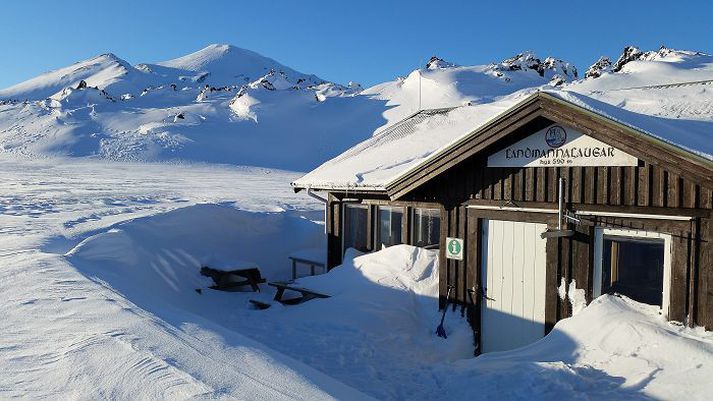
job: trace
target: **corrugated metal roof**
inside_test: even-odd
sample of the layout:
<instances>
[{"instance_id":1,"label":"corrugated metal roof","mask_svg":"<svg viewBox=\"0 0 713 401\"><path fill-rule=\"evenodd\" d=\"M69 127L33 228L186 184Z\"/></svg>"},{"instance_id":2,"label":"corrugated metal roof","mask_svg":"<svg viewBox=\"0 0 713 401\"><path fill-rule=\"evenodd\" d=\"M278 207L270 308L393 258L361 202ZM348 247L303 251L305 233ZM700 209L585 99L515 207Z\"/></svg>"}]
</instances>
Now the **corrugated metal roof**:
<instances>
[{"instance_id":1,"label":"corrugated metal roof","mask_svg":"<svg viewBox=\"0 0 713 401\"><path fill-rule=\"evenodd\" d=\"M401 139L410 135L416 130L417 125L435 116L444 115L458 107L443 108L422 110L394 124L383 129L375 134L370 138L349 149L332 160L336 163L354 156L369 148L378 146Z\"/></svg>"}]
</instances>

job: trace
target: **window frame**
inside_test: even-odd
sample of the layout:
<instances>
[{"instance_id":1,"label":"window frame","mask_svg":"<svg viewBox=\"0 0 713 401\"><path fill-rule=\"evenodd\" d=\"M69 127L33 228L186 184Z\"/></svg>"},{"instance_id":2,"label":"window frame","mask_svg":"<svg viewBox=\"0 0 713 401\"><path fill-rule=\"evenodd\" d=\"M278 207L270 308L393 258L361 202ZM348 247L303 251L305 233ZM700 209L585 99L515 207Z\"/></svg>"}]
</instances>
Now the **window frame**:
<instances>
[{"instance_id":1,"label":"window frame","mask_svg":"<svg viewBox=\"0 0 713 401\"><path fill-rule=\"evenodd\" d=\"M365 221L367 225L364 230L367 234L365 245L368 251L369 246L368 242L368 231L369 211L370 207L368 204L352 202L346 202L342 204L341 229L341 248L342 260L347 249L345 246L346 234L346 218L347 214L346 212L347 208L364 209L366 212L366 217ZM366 251L355 248L361 252Z\"/></svg>"},{"instance_id":2,"label":"window frame","mask_svg":"<svg viewBox=\"0 0 713 401\"><path fill-rule=\"evenodd\" d=\"M403 237L404 232L404 228L408 214L408 207L395 205L376 205L373 221L374 228L373 229L373 248L376 252L382 249L381 245L380 231L381 227L380 214L381 209L399 210L401 214L401 224L399 228L401 242L387 246L387 247L407 243Z\"/></svg>"},{"instance_id":3,"label":"window frame","mask_svg":"<svg viewBox=\"0 0 713 401\"><path fill-rule=\"evenodd\" d=\"M414 246L418 246L416 238L416 216L417 210L425 210L434 211L437 218L439 222L439 229L436 234L435 243L422 246L419 246L423 248L436 246L440 247L440 240L441 242L440 233L440 225L442 222L442 216L441 209L437 207L412 207L410 212L410 216L409 238L410 244Z\"/></svg>"},{"instance_id":4,"label":"window frame","mask_svg":"<svg viewBox=\"0 0 713 401\"><path fill-rule=\"evenodd\" d=\"M672 241L672 238L670 234L637 230L618 229L597 227L595 228L594 253L594 260L593 283L592 294L594 299L602 295L603 257L603 248L604 238L640 239L660 240L664 240L664 265L661 312L667 319L669 315L671 286Z\"/></svg>"}]
</instances>

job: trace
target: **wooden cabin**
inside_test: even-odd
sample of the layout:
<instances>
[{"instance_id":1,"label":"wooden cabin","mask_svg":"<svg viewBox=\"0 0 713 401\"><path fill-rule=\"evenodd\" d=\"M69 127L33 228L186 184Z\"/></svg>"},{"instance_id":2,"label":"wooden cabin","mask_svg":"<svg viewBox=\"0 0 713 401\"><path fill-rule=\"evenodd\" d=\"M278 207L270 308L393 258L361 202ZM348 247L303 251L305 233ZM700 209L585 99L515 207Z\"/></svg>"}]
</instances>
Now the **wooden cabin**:
<instances>
[{"instance_id":1,"label":"wooden cabin","mask_svg":"<svg viewBox=\"0 0 713 401\"><path fill-rule=\"evenodd\" d=\"M713 161L710 157L713 139L713 124L695 124L639 114L580 95L543 91L486 105L421 111L382 131L293 183L295 189L327 193L328 267L338 266L347 247L369 252L400 243L439 248L440 306L444 305L448 285L456 286L451 298L472 323L478 353L510 349L535 341L550 331L557 321L571 315L576 308L605 293L620 293L640 302L657 305L669 320L713 329Z\"/></svg>"}]
</instances>

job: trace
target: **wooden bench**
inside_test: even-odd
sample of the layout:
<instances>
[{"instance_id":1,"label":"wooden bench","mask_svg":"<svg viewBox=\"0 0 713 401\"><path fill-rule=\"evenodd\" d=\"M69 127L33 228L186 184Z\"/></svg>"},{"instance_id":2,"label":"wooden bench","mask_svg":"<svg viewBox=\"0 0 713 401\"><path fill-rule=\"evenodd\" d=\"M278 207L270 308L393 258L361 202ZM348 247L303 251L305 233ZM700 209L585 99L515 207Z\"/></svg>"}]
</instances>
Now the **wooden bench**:
<instances>
[{"instance_id":1,"label":"wooden bench","mask_svg":"<svg viewBox=\"0 0 713 401\"><path fill-rule=\"evenodd\" d=\"M278 289L275 295L274 300L286 305L295 305L303 303L316 298L328 298L331 296L320 293L304 288L294 286L286 282L271 282L267 284ZM298 292L302 295L296 298L283 299L284 293L287 290Z\"/></svg>"},{"instance_id":2,"label":"wooden bench","mask_svg":"<svg viewBox=\"0 0 713 401\"><path fill-rule=\"evenodd\" d=\"M322 249L307 249L295 252L287 257L292 261L292 278L293 280L297 279L297 268L298 264L303 264L310 267L310 275L314 276L316 267L321 268L322 272L326 274L326 264L322 261L324 252Z\"/></svg>"},{"instance_id":3,"label":"wooden bench","mask_svg":"<svg viewBox=\"0 0 713 401\"><path fill-rule=\"evenodd\" d=\"M264 302L252 299L248 301L258 309L260 310L264 310L267 309L271 307L271 304Z\"/></svg>"},{"instance_id":4,"label":"wooden bench","mask_svg":"<svg viewBox=\"0 0 713 401\"><path fill-rule=\"evenodd\" d=\"M256 267L230 270L216 269L205 266L203 266L200 271L202 275L211 277L216 285L210 287L210 288L223 291L236 291L245 286L250 285L254 292L260 292L259 284L267 282L261 275L260 270Z\"/></svg>"}]
</instances>

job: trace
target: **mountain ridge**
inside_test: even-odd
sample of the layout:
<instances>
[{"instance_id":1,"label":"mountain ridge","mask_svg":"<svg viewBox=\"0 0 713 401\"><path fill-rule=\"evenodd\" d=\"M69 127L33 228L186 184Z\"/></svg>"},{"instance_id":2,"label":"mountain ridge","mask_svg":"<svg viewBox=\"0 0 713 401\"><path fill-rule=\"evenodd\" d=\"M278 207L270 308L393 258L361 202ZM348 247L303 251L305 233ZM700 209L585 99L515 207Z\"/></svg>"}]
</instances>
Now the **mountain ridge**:
<instances>
[{"instance_id":1,"label":"mountain ridge","mask_svg":"<svg viewBox=\"0 0 713 401\"><path fill-rule=\"evenodd\" d=\"M258 53L230 45L214 44L190 54L163 62L131 65L113 53L106 53L54 70L0 91L0 152L27 155L53 155L147 161L180 160L251 165L304 171L312 168L389 125L421 109L461 106L490 102L524 89L543 87L575 88L579 91L598 90L660 82L666 76L690 79L713 74L713 58L702 53L663 49L654 52L626 49L618 70L603 61L594 78L591 67L581 80L573 64L553 57L541 58L529 50L502 61L484 65L462 66L434 56L424 65L404 76L366 88L352 82L344 85L324 80L313 74L302 73Z\"/></svg>"}]
</instances>

